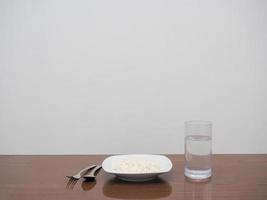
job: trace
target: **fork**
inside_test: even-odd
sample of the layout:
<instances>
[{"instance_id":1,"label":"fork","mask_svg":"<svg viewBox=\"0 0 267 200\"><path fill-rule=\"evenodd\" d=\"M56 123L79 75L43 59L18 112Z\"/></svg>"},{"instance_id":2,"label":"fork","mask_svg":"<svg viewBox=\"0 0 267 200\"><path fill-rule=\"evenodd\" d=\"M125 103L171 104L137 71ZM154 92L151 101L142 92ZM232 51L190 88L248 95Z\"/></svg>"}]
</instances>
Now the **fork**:
<instances>
[{"instance_id":1,"label":"fork","mask_svg":"<svg viewBox=\"0 0 267 200\"><path fill-rule=\"evenodd\" d=\"M65 177L69 178L69 183L68 181L67 187L71 186L72 185L73 185L72 189L76 183L80 178L84 176L84 174L85 174L91 169L95 167L96 167L96 165L92 165L90 166L85 168L81 170L76 174L71 176L67 176Z\"/></svg>"},{"instance_id":2,"label":"fork","mask_svg":"<svg viewBox=\"0 0 267 200\"><path fill-rule=\"evenodd\" d=\"M101 165L97 165L91 170L87 172L89 173L86 173L83 177L85 180L86 178L86 181L94 180L96 178L97 172L103 167Z\"/></svg>"}]
</instances>

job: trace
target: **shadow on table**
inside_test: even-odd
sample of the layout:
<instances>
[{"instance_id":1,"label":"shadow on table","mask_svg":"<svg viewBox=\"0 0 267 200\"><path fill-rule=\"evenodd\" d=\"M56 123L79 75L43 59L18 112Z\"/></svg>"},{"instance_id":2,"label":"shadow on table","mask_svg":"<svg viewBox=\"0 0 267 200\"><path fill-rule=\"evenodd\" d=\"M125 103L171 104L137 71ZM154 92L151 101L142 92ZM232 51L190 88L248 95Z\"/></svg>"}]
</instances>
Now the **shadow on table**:
<instances>
[{"instance_id":1,"label":"shadow on table","mask_svg":"<svg viewBox=\"0 0 267 200\"><path fill-rule=\"evenodd\" d=\"M85 191L91 190L96 184L96 181L95 180L91 181L93 180L84 180L81 184L81 188ZM73 190L75 186L78 181L79 180L68 180L68 181L65 188L71 190Z\"/></svg>"},{"instance_id":2,"label":"shadow on table","mask_svg":"<svg viewBox=\"0 0 267 200\"><path fill-rule=\"evenodd\" d=\"M169 196L172 192L172 187L165 181L159 178L150 181L144 182L128 182L120 180L116 178L113 178L104 183L102 191L103 191L103 193L106 197L122 199L154 199L161 198Z\"/></svg>"},{"instance_id":3,"label":"shadow on table","mask_svg":"<svg viewBox=\"0 0 267 200\"><path fill-rule=\"evenodd\" d=\"M81 186L84 191L88 191L92 189L96 184L96 181L90 181L84 180L81 185Z\"/></svg>"}]
</instances>

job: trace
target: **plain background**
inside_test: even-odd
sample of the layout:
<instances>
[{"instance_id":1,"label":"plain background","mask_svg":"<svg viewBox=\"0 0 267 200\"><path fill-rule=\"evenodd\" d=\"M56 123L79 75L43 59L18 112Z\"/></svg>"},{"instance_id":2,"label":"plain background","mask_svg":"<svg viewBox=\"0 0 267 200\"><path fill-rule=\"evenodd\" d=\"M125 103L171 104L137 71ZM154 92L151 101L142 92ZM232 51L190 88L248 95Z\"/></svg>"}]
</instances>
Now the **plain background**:
<instances>
[{"instance_id":1,"label":"plain background","mask_svg":"<svg viewBox=\"0 0 267 200\"><path fill-rule=\"evenodd\" d=\"M184 121L195 119L210 120L214 122L213 137L213 153L267 153L267 0L185 0L181 1L151 0L118 1L114 0L93 1L39 0L12 1L0 0L0 154L36 154L153 153L183 153L184 145Z\"/></svg>"}]
</instances>

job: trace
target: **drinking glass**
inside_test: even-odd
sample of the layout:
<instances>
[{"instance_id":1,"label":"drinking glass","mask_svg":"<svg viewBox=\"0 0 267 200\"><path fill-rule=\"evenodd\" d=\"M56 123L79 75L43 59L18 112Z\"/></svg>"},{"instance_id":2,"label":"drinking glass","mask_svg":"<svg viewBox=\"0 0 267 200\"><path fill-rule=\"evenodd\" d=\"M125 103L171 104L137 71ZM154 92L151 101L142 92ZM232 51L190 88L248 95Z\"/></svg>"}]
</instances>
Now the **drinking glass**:
<instances>
[{"instance_id":1,"label":"drinking glass","mask_svg":"<svg viewBox=\"0 0 267 200\"><path fill-rule=\"evenodd\" d=\"M186 121L185 124L185 164L184 175L190 179L197 180L202 180L210 178L212 174L211 160L212 150L212 122L206 121Z\"/></svg>"}]
</instances>

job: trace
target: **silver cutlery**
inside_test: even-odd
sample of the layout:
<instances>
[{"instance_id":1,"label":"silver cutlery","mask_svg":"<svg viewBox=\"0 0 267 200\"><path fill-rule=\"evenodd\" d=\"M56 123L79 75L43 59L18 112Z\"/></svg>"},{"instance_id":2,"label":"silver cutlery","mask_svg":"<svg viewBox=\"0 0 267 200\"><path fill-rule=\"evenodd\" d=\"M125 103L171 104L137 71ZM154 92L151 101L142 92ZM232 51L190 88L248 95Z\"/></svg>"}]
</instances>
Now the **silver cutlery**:
<instances>
[{"instance_id":1,"label":"silver cutlery","mask_svg":"<svg viewBox=\"0 0 267 200\"><path fill-rule=\"evenodd\" d=\"M96 165L92 165L90 166L85 168L81 170L76 174L71 176L67 176L65 177L69 178L69 183L68 181L67 187L70 187L72 185L73 187L71 188L73 188L77 181L81 178L91 169L95 167L96 167Z\"/></svg>"},{"instance_id":2,"label":"silver cutlery","mask_svg":"<svg viewBox=\"0 0 267 200\"><path fill-rule=\"evenodd\" d=\"M86 173L83 177L85 180L86 178L86 181L94 180L95 179L97 174L102 167L101 165L98 165L96 166L91 170Z\"/></svg>"}]
</instances>

